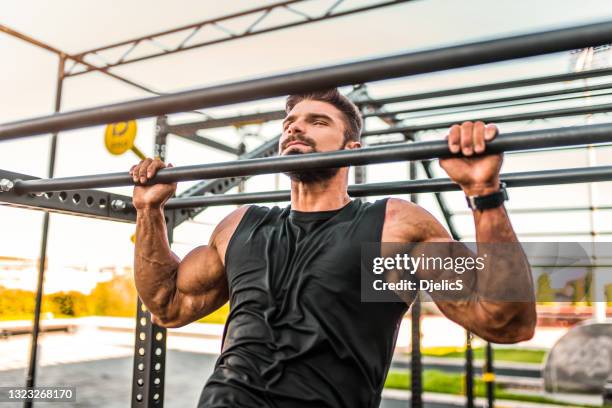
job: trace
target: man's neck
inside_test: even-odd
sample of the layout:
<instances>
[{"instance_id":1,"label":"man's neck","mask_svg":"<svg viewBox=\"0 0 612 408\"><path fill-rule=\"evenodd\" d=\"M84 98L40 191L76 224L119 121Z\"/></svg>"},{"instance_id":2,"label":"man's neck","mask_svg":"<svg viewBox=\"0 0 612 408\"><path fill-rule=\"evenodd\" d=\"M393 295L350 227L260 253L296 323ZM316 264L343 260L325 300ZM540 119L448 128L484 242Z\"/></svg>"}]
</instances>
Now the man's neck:
<instances>
[{"instance_id":1,"label":"man's neck","mask_svg":"<svg viewBox=\"0 0 612 408\"><path fill-rule=\"evenodd\" d=\"M347 182L341 178L333 177L332 179L319 183L305 183L294 181L291 182L291 209L306 212L325 211L339 209L345 206L350 200L347 191Z\"/></svg>"}]
</instances>

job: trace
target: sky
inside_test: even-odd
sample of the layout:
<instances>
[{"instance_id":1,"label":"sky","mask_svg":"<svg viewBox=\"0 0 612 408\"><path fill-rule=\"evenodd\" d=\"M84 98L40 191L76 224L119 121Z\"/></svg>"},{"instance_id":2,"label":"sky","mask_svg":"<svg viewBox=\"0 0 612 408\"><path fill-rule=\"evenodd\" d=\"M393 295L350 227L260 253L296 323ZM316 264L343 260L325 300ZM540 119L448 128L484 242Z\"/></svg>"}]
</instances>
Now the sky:
<instances>
[{"instance_id":1,"label":"sky","mask_svg":"<svg viewBox=\"0 0 612 408\"><path fill-rule=\"evenodd\" d=\"M268 75L449 45L612 19L612 9L607 1L584 0L578 6L574 0L500 1L471 0L467 1L417 0L400 5L252 37L120 67L112 71L162 92L173 92ZM235 0L231 2L191 0L173 2L134 0L97 2L5 0L0 3L0 23L71 53L270 3L270 1ZM57 56L0 33L0 83L5 102L0 110L1 123L53 113ZM72 264L90 267L132 264L134 225L53 214L51 220L48 255L51 269L59 272ZM567 52L375 83L368 86L371 96L380 97L558 73L570 71L570 56ZM103 148L103 126L60 133L55 176L65 176L126 171L138 160L135 155L111 156ZM612 183L511 189L508 208L577 206L590 204L590 196L597 205L612 205ZM66 79L62 96L62 112L150 96L144 92L97 73ZM567 239L553 234L562 231L585 231L585 235L570 240L588 240L592 218L599 231L612 231L611 211L511 215L516 230L520 233L550 232L549 240ZM41 212L0 207L0 256L38 257L42 222ZM612 147L595 149L506 155L503 172L612 164ZM48 165L48 134L0 143L0 168L43 177ZM196 246L206 243L214 225L234 207L210 208L197 217L198 224L187 222L176 230L174 250L180 257ZM170 136L168 143L168 158L175 166L233 160L232 156ZM606 113L597 115L499 125L504 132L610 121ZM205 110L208 115L219 116L282 108L283 98ZM368 182L403 180L408 176L406 162L368 167ZM453 219L463 236L473 235L473 222L460 192L444 194L451 209L464 212ZM247 191L267 191L275 187L288 188L288 179L271 175L253 177L247 184ZM135 144L147 155L152 155L154 119L138 120L139 133ZM244 139L250 149L279 133L280 122L246 129L259 135ZM243 139L235 129L227 128L206 132L208 136L235 146ZM610 102L610 97L594 95L586 100L542 105L541 110L587 103ZM393 108L415 107L471 98L458 97L399 104ZM420 195L420 203L439 218L439 212L431 195ZM482 114L525 112L533 107L494 109ZM172 115L171 122L203 118L201 114ZM312 10L333 1L311 0L302 6ZM443 130L420 134L423 140L445 137ZM534 87L531 91L579 85L574 83ZM611 82L611 77L580 82L590 84ZM346 0L347 5L370 4L371 0ZM491 93L487 96L528 92L523 90ZM132 194L129 187L109 189L124 194ZM408 123L425 123L438 118L412 119ZM369 130L385 126L375 121L368 121ZM461 121L461 115L439 117ZM192 184L180 183L179 192ZM444 176L443 171L436 167L436 176ZM67 285L72 283L61 274Z\"/></svg>"}]
</instances>

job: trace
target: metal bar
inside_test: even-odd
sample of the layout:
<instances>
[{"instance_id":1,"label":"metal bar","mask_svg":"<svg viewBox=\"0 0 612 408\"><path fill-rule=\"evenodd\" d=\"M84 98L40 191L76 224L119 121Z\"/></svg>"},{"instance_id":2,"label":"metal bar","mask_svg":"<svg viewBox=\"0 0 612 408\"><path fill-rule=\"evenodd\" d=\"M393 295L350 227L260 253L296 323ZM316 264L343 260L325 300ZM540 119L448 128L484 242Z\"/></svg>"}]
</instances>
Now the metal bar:
<instances>
[{"instance_id":1,"label":"metal bar","mask_svg":"<svg viewBox=\"0 0 612 408\"><path fill-rule=\"evenodd\" d=\"M166 130L167 116L159 116L156 120L154 150L153 154L155 158L157 158L164 162L166 161L166 154L167 148L166 143L168 134Z\"/></svg>"},{"instance_id":2,"label":"metal bar","mask_svg":"<svg viewBox=\"0 0 612 408\"><path fill-rule=\"evenodd\" d=\"M563 212L574 212L585 211L608 210L612 210L612 206L572 206L568 207L539 208L519 208L515 209L511 208L507 208L507 211L511 214L533 214L540 213ZM463 210L459 211L455 211L454 214L457 215L472 215L472 210Z\"/></svg>"},{"instance_id":3,"label":"metal bar","mask_svg":"<svg viewBox=\"0 0 612 408\"><path fill-rule=\"evenodd\" d=\"M167 129L169 133L188 132L193 132L200 130L223 127L230 126L241 126L245 124L260 123L282 119L287 115L283 109L278 111L273 111L234 116L230 117L218 118L188 123L176 124L169 124Z\"/></svg>"},{"instance_id":4,"label":"metal bar","mask_svg":"<svg viewBox=\"0 0 612 408\"><path fill-rule=\"evenodd\" d=\"M506 122L540 119L586 114L603 113L612 111L612 103L590 106L580 106L569 108L557 109L546 111L489 116L473 116L463 117L461 121L467 121L467 120L499 123ZM458 119L420 125L413 125L381 129L382 130L368 131L361 134L362 138L389 134L411 132L440 129L449 127L460 121Z\"/></svg>"},{"instance_id":5,"label":"metal bar","mask_svg":"<svg viewBox=\"0 0 612 408\"><path fill-rule=\"evenodd\" d=\"M35 387L36 383L36 375L38 351L38 341L40 330L40 322L42 303L44 280L44 275L46 266L49 220L49 213L44 213L38 267L38 274L36 295L30 353L26 381L26 385L27 389ZM55 112L59 112L61 107L64 73L66 59L64 55L59 55L59 59L57 71L55 99L54 108ZM48 169L48 177L52 178L54 174L56 154L57 138L57 132L51 136ZM33 400L28 400L24 402L24 408L31 408L33 405Z\"/></svg>"},{"instance_id":6,"label":"metal bar","mask_svg":"<svg viewBox=\"0 0 612 408\"><path fill-rule=\"evenodd\" d=\"M475 110L482 111L480 110L498 109L532 105L581 99L591 97L610 96L612 92L604 92L592 95L588 94L582 94L557 98L541 99L550 96L556 96L570 94L580 92L589 92L601 90L608 90L612 89L612 84L607 83L590 87L586 87L560 90L522 95L515 95L507 97L482 100L476 100L458 103L406 109L399 110L383 114L371 113L364 115L364 118L373 117L381 117L389 115L410 114L418 114L425 112L436 111L436 112L424 115L410 116L405 119L418 119L435 116L469 112ZM455 108L468 108L464 109L445 111ZM508 104L500 104L504 102L513 102Z\"/></svg>"},{"instance_id":7,"label":"metal bar","mask_svg":"<svg viewBox=\"0 0 612 408\"><path fill-rule=\"evenodd\" d=\"M442 213L449 230L450 235L456 240L459 241L461 238L454 224L452 219L452 215L453 215L447 205L441 192L435 192L434 194L438 205ZM426 174L428 179L434 179L434 175L431 166L431 161L422 161L421 163L424 170Z\"/></svg>"},{"instance_id":8,"label":"metal bar","mask_svg":"<svg viewBox=\"0 0 612 408\"><path fill-rule=\"evenodd\" d=\"M68 59L94 70L100 70L99 68L85 61L81 57L69 54L49 45L24 34L16 31L11 28L4 25L0 24L0 31L36 46L56 54L61 58ZM159 94L159 93L147 87L113 73L101 69L102 73L113 78L150 93ZM63 73L64 77L70 76Z\"/></svg>"},{"instance_id":9,"label":"metal bar","mask_svg":"<svg viewBox=\"0 0 612 408\"><path fill-rule=\"evenodd\" d=\"M410 366L411 376L411 391L410 406L413 408L423 408L423 367L421 349L421 305L419 292L417 292L414 300L411 306L411 362Z\"/></svg>"},{"instance_id":10,"label":"metal bar","mask_svg":"<svg viewBox=\"0 0 612 408\"><path fill-rule=\"evenodd\" d=\"M196 143L219 150L228 153L235 155L238 155L240 149L216 141L204 136L198 135L194 133L190 135L186 133L182 134L170 133L183 139Z\"/></svg>"},{"instance_id":11,"label":"metal bar","mask_svg":"<svg viewBox=\"0 0 612 408\"><path fill-rule=\"evenodd\" d=\"M528 237L532 238L549 237L556 236L571 237L592 236L590 237L605 235L612 235L612 231L594 231L587 230L583 231L568 231L534 232L515 232L520 237ZM475 235L469 235L464 238L475 238Z\"/></svg>"},{"instance_id":12,"label":"metal bar","mask_svg":"<svg viewBox=\"0 0 612 408\"><path fill-rule=\"evenodd\" d=\"M494 363L493 356L493 350L491 342L486 342L486 359L485 366L486 376L484 380L486 384L487 408L494 408L495 392L494 368L493 367Z\"/></svg>"},{"instance_id":13,"label":"metal bar","mask_svg":"<svg viewBox=\"0 0 612 408\"><path fill-rule=\"evenodd\" d=\"M140 37L135 38L104 46L99 47L78 53L77 55L82 56L91 53L96 53L113 48L119 47L133 43L140 42L156 37L166 36L166 35L175 33L180 31L189 30L213 23L239 17L242 17L246 15L256 13L270 9L302 1L305 0L289 0L262 7L251 9L212 19L208 19L204 21L159 32Z\"/></svg>"},{"instance_id":14,"label":"metal bar","mask_svg":"<svg viewBox=\"0 0 612 408\"><path fill-rule=\"evenodd\" d=\"M611 93L591 95L580 95L569 97L536 101L532 101L532 99L569 94L580 92L587 92L612 89L612 82L593 86L585 86L552 91L526 94L480 100L476 100L450 104L400 110L391 112L375 112L362 114L363 118L376 117L384 118L389 117L394 117L399 114L427 112L463 107L473 107L478 110L503 108L579 99L591 96L607 96ZM169 132L194 132L198 130L224 127L229 126L238 126L243 124L260 123L283 119L286 115L285 110L278 110L212 119L188 123L169 125ZM444 114L451 114L468 112L471 110L461 110L414 117L412 116L405 119L417 119ZM524 102L507 105L484 106L486 105L507 102L521 101L528 100ZM377 105L380 103L373 100L372 105Z\"/></svg>"},{"instance_id":15,"label":"metal bar","mask_svg":"<svg viewBox=\"0 0 612 408\"><path fill-rule=\"evenodd\" d=\"M598 166L596 167L585 167L538 171L507 173L501 175L501 180L505 182L508 187L522 187L612 181L612 166ZM459 191L460 187L448 178L435 178L410 181L402 181L379 183L356 184L348 187L348 194L352 197L362 197L367 196L430 193L449 191ZM204 206L237 205L253 203L281 202L290 200L290 190L278 191L185 197L167 200L166 210L194 208Z\"/></svg>"},{"instance_id":16,"label":"metal bar","mask_svg":"<svg viewBox=\"0 0 612 408\"><path fill-rule=\"evenodd\" d=\"M163 408L164 401L167 341L167 330L153 323L151 318L151 314L138 296L137 301L137 309L132 383L131 408L141 408L156 407ZM167 134L164 127L165 117L158 117L155 132L155 138L154 155L165 161L165 147ZM174 228L174 217L172 213L165 215L167 236L169 244L172 244Z\"/></svg>"},{"instance_id":17,"label":"metal bar","mask_svg":"<svg viewBox=\"0 0 612 408\"><path fill-rule=\"evenodd\" d=\"M544 76L492 83L433 91L375 99L371 103L382 104L388 104L453 96L517 88L531 86L571 81L612 75L612 68L603 68L598 69Z\"/></svg>"},{"instance_id":18,"label":"metal bar","mask_svg":"<svg viewBox=\"0 0 612 408\"><path fill-rule=\"evenodd\" d=\"M537 98L583 92L612 89L612 83L607 83L591 86L583 86L544 92L537 92L519 95L478 100L397 111L394 113L411 113L454 108L515 101L524 99ZM612 69L607 68L598 70L534 78L522 80L488 84L474 87L458 88L440 91L445 94L441 96L448 96L479 92L480 87L488 91L498 89L503 89L571 80L608 75L612 75ZM192 131L238 125L245 123L264 122L283 119L286 114L284 110L277 110L225 117L189 123L169 125L169 131L176 130ZM400 96L384 99L373 99L365 101L357 101L358 104L384 105L387 101L402 102L440 97L435 93L425 93ZM379 117L383 118L395 114L391 112L386 112L382 114L371 113L363 114L363 118L372 117Z\"/></svg>"},{"instance_id":19,"label":"metal bar","mask_svg":"<svg viewBox=\"0 0 612 408\"><path fill-rule=\"evenodd\" d=\"M419 292L416 292L415 298L411 306L411 408L423 408L423 366L421 348L421 297ZM409 179L413 182L416 178L417 167L415 162L409 162ZM418 205L418 196L415 194L410 194L410 201ZM412 143L414 143L413 135L405 135L407 139L409 138L413 140Z\"/></svg>"},{"instance_id":20,"label":"metal bar","mask_svg":"<svg viewBox=\"0 0 612 408\"><path fill-rule=\"evenodd\" d=\"M56 193L32 194L19 195L12 192L0 192L0 205L35 210L42 210L47 212L89 217L104 220L135 223L135 213L126 211L121 204L117 207L116 203L126 203L131 202L131 197L97 190L79 190L68 192L64 191ZM25 180L36 178L23 174L0 170L0 179L18 179Z\"/></svg>"},{"instance_id":21,"label":"metal bar","mask_svg":"<svg viewBox=\"0 0 612 408\"><path fill-rule=\"evenodd\" d=\"M165 51L128 59L121 60L96 69L90 68L86 70L71 74L70 76L80 75L95 70L106 70L110 68L189 50L222 43L230 41L289 28L301 26L307 24L367 11L392 5L404 3L412 0L394 0L370 5L335 13L323 15L319 17L315 17L305 18L305 20L286 23L281 23L265 28L250 31L248 26L240 33L235 33L229 32L223 27L219 23L227 20L268 11L268 15L273 9L284 7L290 4L300 2L305 0L291 0L262 7L214 19L167 31L146 36L129 41L125 41L115 44L79 53L80 58L90 54L95 54L112 48L119 47L133 43L142 43L146 41L154 42L155 38L181 31L187 31L204 26L209 25L219 28L227 34L227 37L200 42L185 47L185 40L178 47Z\"/></svg>"},{"instance_id":22,"label":"metal bar","mask_svg":"<svg viewBox=\"0 0 612 408\"><path fill-rule=\"evenodd\" d=\"M605 43L612 37L612 21L594 24L535 33L428 50L304 71L261 78L166 95L37 118L0 125L0 140L8 139L147 117L268 98L307 91L380 80L531 56Z\"/></svg>"},{"instance_id":23,"label":"metal bar","mask_svg":"<svg viewBox=\"0 0 612 408\"><path fill-rule=\"evenodd\" d=\"M474 408L474 373L472 339L472 333L466 330L466 340L465 363L465 382L466 408Z\"/></svg>"},{"instance_id":24,"label":"metal bar","mask_svg":"<svg viewBox=\"0 0 612 408\"><path fill-rule=\"evenodd\" d=\"M139 298L136 306L138 307L137 314L135 349L133 367L133 378L131 404L131 408L163 407L164 391L166 343L167 333L165 329L153 324L151 320L151 315Z\"/></svg>"},{"instance_id":25,"label":"metal bar","mask_svg":"<svg viewBox=\"0 0 612 408\"><path fill-rule=\"evenodd\" d=\"M167 183L181 181L265 174L319 168L340 167L408 160L423 160L446 157L459 157L461 154L451 154L445 140L405 144L401 143L367 148L292 156L284 156L179 167L160 170L149 183ZM577 127L571 127L511 133L499 136L487 145L487 153L535 149L547 147L604 143L612 140L612 123ZM108 174L21 181L14 181L14 190L18 193L42 192L96 187L109 187L133 185L133 180L126 172Z\"/></svg>"}]
</instances>

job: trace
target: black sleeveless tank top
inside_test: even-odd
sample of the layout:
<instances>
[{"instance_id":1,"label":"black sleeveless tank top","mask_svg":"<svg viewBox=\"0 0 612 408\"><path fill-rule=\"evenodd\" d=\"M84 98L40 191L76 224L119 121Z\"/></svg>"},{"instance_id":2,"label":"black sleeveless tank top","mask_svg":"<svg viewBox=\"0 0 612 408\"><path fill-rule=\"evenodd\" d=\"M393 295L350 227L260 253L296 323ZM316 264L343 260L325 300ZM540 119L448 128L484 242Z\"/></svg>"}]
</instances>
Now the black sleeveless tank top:
<instances>
[{"instance_id":1,"label":"black sleeveless tank top","mask_svg":"<svg viewBox=\"0 0 612 408\"><path fill-rule=\"evenodd\" d=\"M251 206L245 213L228 245L225 264L230 294L230 313L224 330L222 351L216 363L215 368L201 395L198 407L300 407L317 408L328 407L367 408L379 406L382 389L391 360L401 319L408 307L403 303L361 303L360 282L361 244L367 242L381 242L387 198L370 204L355 199L337 211L301 212L287 208Z\"/></svg>"}]
</instances>

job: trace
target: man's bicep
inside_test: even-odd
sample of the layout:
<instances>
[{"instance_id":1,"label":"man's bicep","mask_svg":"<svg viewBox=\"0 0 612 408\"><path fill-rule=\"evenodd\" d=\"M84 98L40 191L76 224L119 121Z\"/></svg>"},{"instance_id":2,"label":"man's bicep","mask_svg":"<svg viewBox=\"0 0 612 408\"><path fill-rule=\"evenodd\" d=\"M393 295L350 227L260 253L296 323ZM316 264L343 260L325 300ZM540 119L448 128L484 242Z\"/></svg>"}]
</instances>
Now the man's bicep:
<instances>
[{"instance_id":1,"label":"man's bicep","mask_svg":"<svg viewBox=\"0 0 612 408\"><path fill-rule=\"evenodd\" d=\"M204 245L196 248L187 254L180 264L177 273L177 290L186 295L199 295L214 289L226 281L225 269L218 252L215 247L208 245Z\"/></svg>"}]
</instances>

